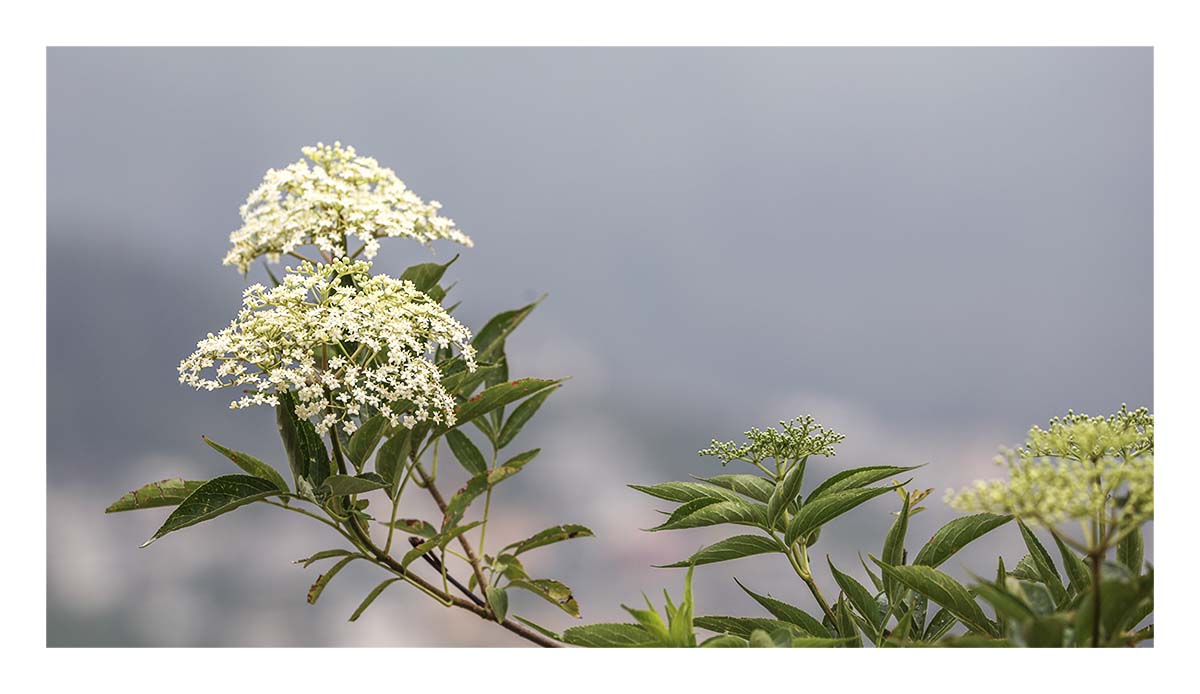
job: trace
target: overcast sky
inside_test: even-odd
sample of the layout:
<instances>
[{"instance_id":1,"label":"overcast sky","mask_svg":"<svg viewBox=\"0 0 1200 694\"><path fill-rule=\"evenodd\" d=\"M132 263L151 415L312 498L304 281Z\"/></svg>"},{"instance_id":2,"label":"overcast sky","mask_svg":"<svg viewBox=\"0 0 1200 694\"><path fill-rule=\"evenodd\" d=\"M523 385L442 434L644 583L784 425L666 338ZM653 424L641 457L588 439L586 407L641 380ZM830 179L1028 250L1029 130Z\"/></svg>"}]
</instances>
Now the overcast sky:
<instances>
[{"instance_id":1,"label":"overcast sky","mask_svg":"<svg viewBox=\"0 0 1200 694\"><path fill-rule=\"evenodd\" d=\"M1069 408L1097 414L1152 402L1152 52L1146 49L50 49L48 57L49 644L58 645L514 644L506 633L395 588L355 625L344 619L380 575L369 566L347 571L314 608L302 597L315 574L288 563L336 540L271 508L244 510L137 550L164 514L100 515L104 506L132 486L171 475L212 476L230 471L200 440L201 433L269 460L281 456L270 410L230 413L226 394L197 394L177 384L175 367L202 336L229 323L246 281L221 262L245 196L267 169L296 161L302 145L340 140L392 168L421 196L436 200L477 243L451 268L462 319L476 329L492 314L550 294L510 344L514 374L573 377L521 438L544 454L499 495L499 533L531 532L558 521L590 524L600 537L546 552L538 569L573 586L588 622L621 617L618 605L681 583L683 575L648 567L682 558L719 534L647 535L661 506L623 486L713 473L719 466L694 454L711 440L809 412L849 436L831 466L926 463L915 484L943 489L996 473L990 462L998 446L1019 443L1027 428ZM758 614L730 576L807 606L788 570L766 557L698 571L700 612ZM878 552L890 507L883 501L829 529L818 548L850 566L857 550ZM395 274L416 261L450 258L459 248L384 241L376 269ZM914 547L951 516L938 490L912 530ZM992 571L995 552L964 553L954 570ZM558 627L570 620L523 601L517 607ZM1016 532L1000 531L1010 565L1021 557Z\"/></svg>"}]
</instances>

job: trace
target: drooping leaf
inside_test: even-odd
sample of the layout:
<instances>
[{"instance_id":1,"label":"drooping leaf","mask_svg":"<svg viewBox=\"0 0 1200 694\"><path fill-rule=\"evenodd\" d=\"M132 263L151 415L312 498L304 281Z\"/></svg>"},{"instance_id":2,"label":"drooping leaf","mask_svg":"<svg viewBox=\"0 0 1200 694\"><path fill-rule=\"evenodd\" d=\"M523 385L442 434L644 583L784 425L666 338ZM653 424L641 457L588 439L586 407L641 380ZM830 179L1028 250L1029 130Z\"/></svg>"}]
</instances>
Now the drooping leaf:
<instances>
[{"instance_id":1,"label":"drooping leaf","mask_svg":"<svg viewBox=\"0 0 1200 694\"><path fill-rule=\"evenodd\" d=\"M278 496L282 494L275 484L258 477L246 475L226 475L209 480L198 487L180 503L156 532L142 547L146 546L169 533L209 520L247 504L273 496Z\"/></svg>"},{"instance_id":2,"label":"drooping leaf","mask_svg":"<svg viewBox=\"0 0 1200 694\"><path fill-rule=\"evenodd\" d=\"M526 539L506 546L505 550L511 549L514 556L518 555L536 548L567 540L584 537L593 537L593 532L585 526L568 524L555 526L545 529Z\"/></svg>"},{"instance_id":3,"label":"drooping leaf","mask_svg":"<svg viewBox=\"0 0 1200 694\"><path fill-rule=\"evenodd\" d=\"M400 431L386 441L379 448L376 458L375 470L386 483L390 498L394 495L401 482L402 474L411 451L412 440L409 431Z\"/></svg>"},{"instance_id":4,"label":"drooping leaf","mask_svg":"<svg viewBox=\"0 0 1200 694\"><path fill-rule=\"evenodd\" d=\"M125 494L106 508L105 513L111 513L150 508L178 505L193 492L206 482L199 481L184 480L180 478L171 478L147 484L135 490Z\"/></svg>"},{"instance_id":5,"label":"drooping leaf","mask_svg":"<svg viewBox=\"0 0 1200 694\"><path fill-rule=\"evenodd\" d=\"M729 474L706 478L696 478L702 481L737 493L763 503L768 502L775 488L774 483L761 476L746 474Z\"/></svg>"},{"instance_id":6,"label":"drooping leaf","mask_svg":"<svg viewBox=\"0 0 1200 694\"><path fill-rule=\"evenodd\" d=\"M388 425L388 419L382 415L376 415L366 420L350 437L346 447L346 454L356 469L361 470L377 447Z\"/></svg>"},{"instance_id":7,"label":"drooping leaf","mask_svg":"<svg viewBox=\"0 0 1200 694\"><path fill-rule=\"evenodd\" d=\"M793 465L780 483L775 488L768 501L767 521L768 527L774 527L784 512L799 496L806 462L802 461Z\"/></svg>"},{"instance_id":8,"label":"drooping leaf","mask_svg":"<svg viewBox=\"0 0 1200 694\"><path fill-rule=\"evenodd\" d=\"M355 622L387 587L396 582L402 580L401 578L391 578L383 581L379 584L369 593L355 610L348 621Z\"/></svg>"},{"instance_id":9,"label":"drooping leaf","mask_svg":"<svg viewBox=\"0 0 1200 694\"><path fill-rule=\"evenodd\" d=\"M347 565L356 559L361 558L357 555L352 555L344 558L332 566L329 571L320 575L310 588L307 594L306 599L309 604L315 604L325 588L334 577Z\"/></svg>"},{"instance_id":10,"label":"drooping leaf","mask_svg":"<svg viewBox=\"0 0 1200 694\"><path fill-rule=\"evenodd\" d=\"M936 568L972 541L1010 521L1013 516L984 513L979 513L954 519L938 530L918 553L912 564Z\"/></svg>"},{"instance_id":11,"label":"drooping leaf","mask_svg":"<svg viewBox=\"0 0 1200 694\"><path fill-rule=\"evenodd\" d=\"M388 486L387 482L379 475L375 473L363 473L362 475L354 476L337 474L327 477L321 488L328 490L329 494L333 496L341 496L365 493L378 489L382 489Z\"/></svg>"},{"instance_id":12,"label":"drooping leaf","mask_svg":"<svg viewBox=\"0 0 1200 694\"><path fill-rule=\"evenodd\" d=\"M1061 605L1067 600L1067 594L1057 570L1047 550L1028 527L1022 521L1018 520L1018 525L1023 538L1032 558L1041 580L1050 591L1055 603Z\"/></svg>"},{"instance_id":13,"label":"drooping leaf","mask_svg":"<svg viewBox=\"0 0 1200 694\"><path fill-rule=\"evenodd\" d=\"M599 623L574 627L565 630L562 635L564 642L575 646L597 648L647 647L656 644L653 636L638 624L618 623Z\"/></svg>"},{"instance_id":14,"label":"drooping leaf","mask_svg":"<svg viewBox=\"0 0 1200 694\"><path fill-rule=\"evenodd\" d=\"M788 524L785 534L785 542L789 547L798 540L802 540L825 523L876 497L891 491L894 487L877 487L873 488L855 488L828 492L806 502Z\"/></svg>"},{"instance_id":15,"label":"drooping leaf","mask_svg":"<svg viewBox=\"0 0 1200 694\"><path fill-rule=\"evenodd\" d=\"M805 502L807 504L820 497L831 493L864 487L884 479L897 476L922 466L903 467L889 466L870 466L845 470L831 476L815 488L808 496Z\"/></svg>"},{"instance_id":16,"label":"drooping leaf","mask_svg":"<svg viewBox=\"0 0 1200 694\"><path fill-rule=\"evenodd\" d=\"M559 386L554 386L543 390L530 397L516 407L512 413L504 423L498 436L497 447L503 448L510 444L520 432L525 425L534 415L548 397L557 390Z\"/></svg>"},{"instance_id":17,"label":"drooping leaf","mask_svg":"<svg viewBox=\"0 0 1200 694\"><path fill-rule=\"evenodd\" d=\"M251 455L230 449L217 443L206 437L201 437L207 444L227 458L244 471L249 474L271 482L282 492L288 492L289 488L283 478L274 468Z\"/></svg>"},{"instance_id":18,"label":"drooping leaf","mask_svg":"<svg viewBox=\"0 0 1200 694\"><path fill-rule=\"evenodd\" d=\"M315 488L320 486L328 475L336 472L330 461L329 455L321 438L310 421L298 418L296 414L294 396L290 393L282 393L279 398L280 403L276 408L277 424L294 478L298 480L304 478Z\"/></svg>"},{"instance_id":19,"label":"drooping leaf","mask_svg":"<svg viewBox=\"0 0 1200 694\"><path fill-rule=\"evenodd\" d=\"M503 622L507 615L508 609L508 597L507 592L503 588L488 586L485 592L488 604L497 622Z\"/></svg>"},{"instance_id":20,"label":"drooping leaf","mask_svg":"<svg viewBox=\"0 0 1200 694\"><path fill-rule=\"evenodd\" d=\"M495 409L538 393L547 388L557 385L562 380L527 378L497 384L489 387L471 398L458 407L455 426L461 426ZM447 427L442 426L438 431L445 431Z\"/></svg>"},{"instance_id":21,"label":"drooping leaf","mask_svg":"<svg viewBox=\"0 0 1200 694\"><path fill-rule=\"evenodd\" d=\"M518 615L513 615L513 619L531 628L550 639L562 642L564 636Z\"/></svg>"},{"instance_id":22,"label":"drooping leaf","mask_svg":"<svg viewBox=\"0 0 1200 694\"><path fill-rule=\"evenodd\" d=\"M742 584L735 578L735 582L748 594L774 617L782 621L798 626L806 632L818 637L830 637L829 631L821 622L801 609L768 596L755 593Z\"/></svg>"},{"instance_id":23,"label":"drooping leaf","mask_svg":"<svg viewBox=\"0 0 1200 694\"><path fill-rule=\"evenodd\" d=\"M448 432L445 436L446 440L459 463L472 475L484 474L489 467L482 453L474 443L460 430L455 429Z\"/></svg>"},{"instance_id":24,"label":"drooping leaf","mask_svg":"<svg viewBox=\"0 0 1200 694\"><path fill-rule=\"evenodd\" d=\"M348 556L353 553L344 549L333 549L318 552L304 559L297 560L293 563L301 565L301 568L306 568L317 561L330 558Z\"/></svg>"},{"instance_id":25,"label":"drooping leaf","mask_svg":"<svg viewBox=\"0 0 1200 694\"><path fill-rule=\"evenodd\" d=\"M656 567L657 568L678 568L726 561L765 553L778 552L782 551L776 541L768 537L760 535L738 535L723 539L711 545L700 550L687 559L670 564Z\"/></svg>"},{"instance_id":26,"label":"drooping leaf","mask_svg":"<svg viewBox=\"0 0 1200 694\"><path fill-rule=\"evenodd\" d=\"M574 617L580 617L579 606L570 588L560 582L550 579L517 579L510 582L509 587L522 589L535 594L558 607L568 614Z\"/></svg>"},{"instance_id":27,"label":"drooping leaf","mask_svg":"<svg viewBox=\"0 0 1200 694\"><path fill-rule=\"evenodd\" d=\"M995 635L994 628L968 590L948 575L927 566L890 566L872 557L873 561L879 565L885 576L894 578L909 589L926 596L929 600L951 611L954 616L971 630L988 635Z\"/></svg>"}]
</instances>

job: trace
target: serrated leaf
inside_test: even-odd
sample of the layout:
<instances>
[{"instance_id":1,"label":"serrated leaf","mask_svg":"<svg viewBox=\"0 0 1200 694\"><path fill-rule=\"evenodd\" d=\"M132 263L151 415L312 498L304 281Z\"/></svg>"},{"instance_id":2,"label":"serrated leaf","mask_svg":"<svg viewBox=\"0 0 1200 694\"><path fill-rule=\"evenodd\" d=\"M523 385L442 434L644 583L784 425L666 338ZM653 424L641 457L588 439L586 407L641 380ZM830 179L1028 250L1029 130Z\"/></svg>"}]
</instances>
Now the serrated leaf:
<instances>
[{"instance_id":1,"label":"serrated leaf","mask_svg":"<svg viewBox=\"0 0 1200 694\"><path fill-rule=\"evenodd\" d=\"M631 488L657 498L682 503L704 498L718 499L724 501L743 502L742 497L738 494L722 488L696 482L680 482L674 481L649 486L633 484L627 485Z\"/></svg>"},{"instance_id":2,"label":"serrated leaf","mask_svg":"<svg viewBox=\"0 0 1200 694\"><path fill-rule=\"evenodd\" d=\"M1033 620L1038 616L1027 606L1021 598L1011 593L1006 589L986 582L982 582L970 590L987 602L995 611L998 617L1002 616L1006 619L1015 620L1021 625Z\"/></svg>"},{"instance_id":3,"label":"serrated leaf","mask_svg":"<svg viewBox=\"0 0 1200 694\"><path fill-rule=\"evenodd\" d=\"M445 437L455 457L465 470L472 475L484 474L488 468L487 462L478 447L463 433L457 428L446 433Z\"/></svg>"},{"instance_id":4,"label":"serrated leaf","mask_svg":"<svg viewBox=\"0 0 1200 694\"><path fill-rule=\"evenodd\" d=\"M275 484L258 477L246 475L226 475L209 480L197 488L179 504L158 530L142 547L146 546L169 533L212 519L255 501L282 494Z\"/></svg>"},{"instance_id":5,"label":"serrated leaf","mask_svg":"<svg viewBox=\"0 0 1200 694\"><path fill-rule=\"evenodd\" d=\"M431 262L418 264L409 267L401 274L400 279L411 281L419 291L426 293L441 280L447 268L457 260L460 255L457 254L445 264L440 264Z\"/></svg>"},{"instance_id":6,"label":"serrated leaf","mask_svg":"<svg viewBox=\"0 0 1200 694\"><path fill-rule=\"evenodd\" d=\"M386 483L389 497L393 497L401 482L402 474L411 451L412 440L410 431L404 430L391 437L380 446L376 457L375 470Z\"/></svg>"},{"instance_id":7,"label":"serrated leaf","mask_svg":"<svg viewBox=\"0 0 1200 694\"><path fill-rule=\"evenodd\" d=\"M1025 580L1039 581L1043 580L1032 556L1027 553L1014 567L1009 574L1015 577Z\"/></svg>"},{"instance_id":8,"label":"serrated leaf","mask_svg":"<svg viewBox=\"0 0 1200 694\"><path fill-rule=\"evenodd\" d=\"M857 488L829 492L806 502L788 524L785 534L785 544L789 547L798 540L804 539L813 531L819 528L824 524L862 504L895 488L896 487Z\"/></svg>"},{"instance_id":9,"label":"serrated leaf","mask_svg":"<svg viewBox=\"0 0 1200 694\"><path fill-rule=\"evenodd\" d=\"M1117 560L1126 566L1135 575L1141 574L1144 557L1144 542L1142 529L1140 527L1128 534L1119 544L1117 550Z\"/></svg>"},{"instance_id":10,"label":"serrated leaf","mask_svg":"<svg viewBox=\"0 0 1200 694\"><path fill-rule=\"evenodd\" d=\"M472 343L477 353L476 357L480 360L489 361L502 352L506 339L534 309L542 299L538 300L523 307L498 314L488 321L476 335Z\"/></svg>"},{"instance_id":11,"label":"serrated leaf","mask_svg":"<svg viewBox=\"0 0 1200 694\"><path fill-rule=\"evenodd\" d=\"M418 519L398 519L390 525L396 529L409 534L428 539L434 537L437 533L437 529L433 525L426 521ZM387 522L382 525L389 525Z\"/></svg>"},{"instance_id":12,"label":"serrated leaf","mask_svg":"<svg viewBox=\"0 0 1200 694\"><path fill-rule=\"evenodd\" d=\"M558 581L550 579L516 579L509 582L509 587L522 589L535 594L558 607L570 615L576 617L580 616L579 606L570 588Z\"/></svg>"},{"instance_id":13,"label":"serrated leaf","mask_svg":"<svg viewBox=\"0 0 1200 694\"><path fill-rule=\"evenodd\" d=\"M536 458L542 449L538 448L520 453L505 461L500 467L505 467L517 470L521 469L535 458Z\"/></svg>"},{"instance_id":14,"label":"serrated leaf","mask_svg":"<svg viewBox=\"0 0 1200 694\"><path fill-rule=\"evenodd\" d=\"M315 488L320 486L329 474L333 474L336 470L331 464L325 445L311 422L306 419L300 419L296 416L294 398L291 393L284 393L279 396L280 403L276 408L277 424L291 470L299 488L299 479L304 478Z\"/></svg>"},{"instance_id":15,"label":"serrated leaf","mask_svg":"<svg viewBox=\"0 0 1200 694\"><path fill-rule=\"evenodd\" d=\"M289 488L282 476L271 466L251 455L230 449L202 436L204 442L249 474L271 482L282 492L288 492Z\"/></svg>"},{"instance_id":16,"label":"serrated leaf","mask_svg":"<svg viewBox=\"0 0 1200 694\"><path fill-rule=\"evenodd\" d=\"M918 553L912 564L936 568L968 544L994 529L1003 525L1011 520L1013 516L985 513L980 513L954 519L938 530Z\"/></svg>"},{"instance_id":17,"label":"serrated leaf","mask_svg":"<svg viewBox=\"0 0 1200 694\"><path fill-rule=\"evenodd\" d=\"M481 524L480 520L460 526L456 526L443 531L415 546L402 557L401 564L403 568L407 568L411 563L436 547L443 548L462 534Z\"/></svg>"},{"instance_id":18,"label":"serrated leaf","mask_svg":"<svg viewBox=\"0 0 1200 694\"><path fill-rule=\"evenodd\" d=\"M382 415L376 415L366 420L349 438L345 452L356 469L361 470L374 452L388 426L388 419Z\"/></svg>"},{"instance_id":19,"label":"serrated leaf","mask_svg":"<svg viewBox=\"0 0 1200 694\"><path fill-rule=\"evenodd\" d=\"M988 635L995 635L994 628L966 588L949 576L935 569L925 566L890 566L872 557L873 562L879 565L885 576L894 578L909 589L926 596L929 600L950 611L960 621L971 630Z\"/></svg>"},{"instance_id":20,"label":"serrated leaf","mask_svg":"<svg viewBox=\"0 0 1200 694\"><path fill-rule=\"evenodd\" d=\"M297 560L292 563L301 564L301 568L306 568L314 562L329 558L349 556L353 553L344 549L333 549L318 552L304 559Z\"/></svg>"},{"instance_id":21,"label":"serrated leaf","mask_svg":"<svg viewBox=\"0 0 1200 694\"><path fill-rule=\"evenodd\" d=\"M930 641L939 639L943 636L957 623L957 619L952 612L942 607L936 612L926 628L923 640Z\"/></svg>"},{"instance_id":22,"label":"serrated leaf","mask_svg":"<svg viewBox=\"0 0 1200 694\"><path fill-rule=\"evenodd\" d=\"M1022 536L1029 551L1041 581L1047 586L1056 604L1061 605L1067 600L1067 594L1057 570L1047 550L1023 521L1018 520L1018 524Z\"/></svg>"},{"instance_id":23,"label":"serrated leaf","mask_svg":"<svg viewBox=\"0 0 1200 694\"><path fill-rule=\"evenodd\" d=\"M504 549L512 549L512 555L518 555L536 548L572 539L584 537L593 537L593 532L588 528L581 525L565 524L545 529L524 540L507 545Z\"/></svg>"},{"instance_id":24,"label":"serrated leaf","mask_svg":"<svg viewBox=\"0 0 1200 694\"><path fill-rule=\"evenodd\" d=\"M753 592L734 578L735 582L748 594L774 617L782 621L798 626L806 632L818 637L829 637L830 633L821 622L801 609L771 597Z\"/></svg>"},{"instance_id":25,"label":"serrated leaf","mask_svg":"<svg viewBox=\"0 0 1200 694\"><path fill-rule=\"evenodd\" d=\"M179 504L193 492L206 482L199 481L184 480L180 478L171 478L144 485L135 490L125 494L106 508L105 513L112 513L158 507L175 506Z\"/></svg>"},{"instance_id":26,"label":"serrated leaf","mask_svg":"<svg viewBox=\"0 0 1200 694\"><path fill-rule=\"evenodd\" d=\"M831 558L827 557L827 561L836 582L851 604L867 621L870 627L868 638L874 643L883 627L884 614L874 596L859 582L851 576L840 571L833 564Z\"/></svg>"},{"instance_id":27,"label":"serrated leaf","mask_svg":"<svg viewBox=\"0 0 1200 694\"><path fill-rule=\"evenodd\" d=\"M508 609L508 599L507 592L503 588L488 586L485 592L488 604L497 622L503 622L507 615Z\"/></svg>"},{"instance_id":28,"label":"serrated leaf","mask_svg":"<svg viewBox=\"0 0 1200 694\"><path fill-rule=\"evenodd\" d=\"M693 565L700 565L725 561L761 554L782 551L776 541L768 537L759 535L738 535L723 539L700 550L687 559L670 564L656 567L657 568L681 568Z\"/></svg>"},{"instance_id":29,"label":"serrated leaf","mask_svg":"<svg viewBox=\"0 0 1200 694\"><path fill-rule=\"evenodd\" d=\"M322 487L328 490L332 496L341 496L365 493L375 490L385 488L389 485L381 476L375 473L363 473L362 475L354 476L337 474L327 477Z\"/></svg>"},{"instance_id":30,"label":"serrated leaf","mask_svg":"<svg viewBox=\"0 0 1200 694\"><path fill-rule=\"evenodd\" d=\"M401 578L392 578L383 581L374 588L364 599L352 614L348 621L355 622L387 587L396 582L402 580Z\"/></svg>"},{"instance_id":31,"label":"serrated leaf","mask_svg":"<svg viewBox=\"0 0 1200 694\"><path fill-rule=\"evenodd\" d=\"M801 491L801 486L805 467L805 463L801 461L793 465L780 483L775 488L768 500L767 523L768 527L774 527L790 504L797 499Z\"/></svg>"},{"instance_id":32,"label":"serrated leaf","mask_svg":"<svg viewBox=\"0 0 1200 694\"><path fill-rule=\"evenodd\" d=\"M439 365L441 372L450 374L443 377L441 381L442 386L449 392L462 398L467 398L483 383L488 380L503 368L502 364L491 363L487 364L477 362L477 368L473 372L466 369L465 364L461 358L457 357L449 362L459 364L460 370L451 374L448 370L449 366Z\"/></svg>"},{"instance_id":33,"label":"serrated leaf","mask_svg":"<svg viewBox=\"0 0 1200 694\"><path fill-rule=\"evenodd\" d=\"M710 526L728 523L763 527L767 518L765 505L739 499L735 501L723 501L707 505L673 522L656 527L652 530L670 530Z\"/></svg>"},{"instance_id":34,"label":"serrated leaf","mask_svg":"<svg viewBox=\"0 0 1200 694\"><path fill-rule=\"evenodd\" d=\"M886 563L892 565L900 565L904 563L904 546L908 525L911 495L902 491L903 497L902 510L886 536L882 552L882 560ZM885 590L890 602L894 604L898 602L899 594L899 587L895 581L884 580Z\"/></svg>"},{"instance_id":35,"label":"serrated leaf","mask_svg":"<svg viewBox=\"0 0 1200 694\"><path fill-rule=\"evenodd\" d=\"M870 466L845 470L835 474L828 478L812 491L805 502L807 504L820 497L830 493L860 488L890 477L895 477L922 466L901 467L891 466Z\"/></svg>"},{"instance_id":36,"label":"serrated leaf","mask_svg":"<svg viewBox=\"0 0 1200 694\"><path fill-rule=\"evenodd\" d=\"M702 481L734 492L741 495L763 503L767 503L775 489L774 483L766 478L755 475L745 474L729 474L706 478L696 478Z\"/></svg>"},{"instance_id":37,"label":"serrated leaf","mask_svg":"<svg viewBox=\"0 0 1200 694\"><path fill-rule=\"evenodd\" d=\"M548 397L557 390L558 385L544 390L530 397L515 408L504 424L499 434L497 444L499 448L503 448L510 444L520 432L525 425L534 415Z\"/></svg>"},{"instance_id":38,"label":"serrated leaf","mask_svg":"<svg viewBox=\"0 0 1200 694\"><path fill-rule=\"evenodd\" d=\"M748 641L740 637L728 634L718 634L700 643L699 648L739 648L748 647Z\"/></svg>"},{"instance_id":39,"label":"serrated leaf","mask_svg":"<svg viewBox=\"0 0 1200 694\"><path fill-rule=\"evenodd\" d=\"M718 633L730 634L747 639L754 630L760 629L769 633L782 629L787 630L796 638L810 636L805 630L793 624L779 620L764 618L721 616L700 616L694 618L694 626Z\"/></svg>"},{"instance_id":40,"label":"serrated leaf","mask_svg":"<svg viewBox=\"0 0 1200 694\"><path fill-rule=\"evenodd\" d=\"M848 640L844 647L862 647L861 637L847 601L840 597L834 608L835 624L839 638ZM903 632L902 627L898 626L896 632ZM901 619L900 625L904 623Z\"/></svg>"},{"instance_id":41,"label":"serrated leaf","mask_svg":"<svg viewBox=\"0 0 1200 694\"><path fill-rule=\"evenodd\" d=\"M599 623L569 628L562 633L562 640L566 643L580 647L603 648L648 647L656 643L652 635L638 624L618 623Z\"/></svg>"},{"instance_id":42,"label":"serrated leaf","mask_svg":"<svg viewBox=\"0 0 1200 694\"><path fill-rule=\"evenodd\" d=\"M664 529L669 529L674 524L701 509L712 504L721 503L721 499L711 498L701 498L681 504L669 514L668 518L661 524L647 530L651 532Z\"/></svg>"},{"instance_id":43,"label":"serrated leaf","mask_svg":"<svg viewBox=\"0 0 1200 694\"><path fill-rule=\"evenodd\" d=\"M331 567L329 571L320 575L310 588L307 594L306 599L309 604L315 604L325 588L334 577L347 565L351 562L361 557L356 555L346 557L341 560Z\"/></svg>"},{"instance_id":44,"label":"serrated leaf","mask_svg":"<svg viewBox=\"0 0 1200 694\"><path fill-rule=\"evenodd\" d=\"M527 378L498 384L489 387L460 405L457 410L455 426L461 426L495 409L538 393L545 389L558 384L562 380ZM443 426L438 431L445 431L448 427Z\"/></svg>"},{"instance_id":45,"label":"serrated leaf","mask_svg":"<svg viewBox=\"0 0 1200 694\"><path fill-rule=\"evenodd\" d=\"M1062 559L1063 565L1070 582L1070 589L1077 595L1081 594L1087 590L1090 585L1090 575L1082 559L1064 544L1057 534L1052 534Z\"/></svg>"}]
</instances>

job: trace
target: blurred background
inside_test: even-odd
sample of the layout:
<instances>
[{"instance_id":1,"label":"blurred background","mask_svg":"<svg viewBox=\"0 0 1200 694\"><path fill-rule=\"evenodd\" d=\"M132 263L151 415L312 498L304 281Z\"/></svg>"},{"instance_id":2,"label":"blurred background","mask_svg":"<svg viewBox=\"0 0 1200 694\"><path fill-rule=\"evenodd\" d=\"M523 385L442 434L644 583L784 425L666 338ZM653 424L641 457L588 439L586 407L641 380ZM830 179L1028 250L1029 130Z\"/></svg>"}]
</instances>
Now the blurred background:
<instances>
[{"instance_id":1,"label":"blurred background","mask_svg":"<svg viewBox=\"0 0 1200 694\"><path fill-rule=\"evenodd\" d=\"M243 199L267 169L297 161L302 145L339 140L391 167L419 196L437 201L476 242L449 271L464 323L476 329L493 314L550 294L508 344L514 376L572 377L513 445L544 450L530 469L499 487L489 538L516 540L559 521L588 524L598 535L530 554L529 570L573 586L586 622L623 620L619 604L682 589L683 571L650 568L684 558L729 529L644 533L668 506L624 486L720 473L720 464L695 454L712 440L807 413L848 436L836 458L809 463L812 480L849 465L922 464L913 486L938 487L908 532L910 553L955 513L942 504L943 490L1002 473L991 461L999 446L1019 444L1029 426L1071 409L1096 414L1152 403L1152 50L1146 49L63 49L48 51L48 643L52 646L522 645L507 632L396 585L354 625L345 620L383 572L364 563L349 566L312 607L303 599L319 568L301 569L290 562L339 543L330 530L299 516L255 505L137 549L168 513L164 509L104 517L104 506L136 485L170 476L208 478L234 469L200 440L202 434L286 468L269 408L231 412L228 393L196 393L176 382L176 366L201 337L233 318L246 280L221 263ZM698 614L761 613L734 582L815 609L782 557L755 557L697 571ZM888 495L827 526L813 554L864 580L857 551L877 553L898 500ZM958 576L993 571L997 546L1010 567L1025 553L1015 527L1004 527L951 560L945 568ZM385 239L375 270L395 274L411 263L449 259L460 248ZM559 630L574 620L532 596L520 595L512 609ZM434 517L416 493L403 515Z\"/></svg>"}]
</instances>

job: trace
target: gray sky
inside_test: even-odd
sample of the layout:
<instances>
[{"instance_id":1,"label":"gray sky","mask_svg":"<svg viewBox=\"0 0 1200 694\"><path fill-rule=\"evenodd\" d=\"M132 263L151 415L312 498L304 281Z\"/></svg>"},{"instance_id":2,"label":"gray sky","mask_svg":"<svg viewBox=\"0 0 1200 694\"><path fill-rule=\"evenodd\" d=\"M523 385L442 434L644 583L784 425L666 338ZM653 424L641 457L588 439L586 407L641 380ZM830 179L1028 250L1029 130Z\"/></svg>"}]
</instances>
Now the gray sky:
<instances>
[{"instance_id":1,"label":"gray sky","mask_svg":"<svg viewBox=\"0 0 1200 694\"><path fill-rule=\"evenodd\" d=\"M269 410L230 413L225 394L197 394L175 383L175 367L200 337L225 325L238 307L243 279L221 263L242 200L266 169L296 161L301 145L340 140L392 167L421 197L437 199L476 243L451 270L468 326L548 292L550 296L512 341L509 358L520 375L574 376L521 438L543 456L504 491L500 532L521 533L564 521L592 524L600 537L544 554L539 569L574 586L587 622L620 617L618 605L668 585L678 593L683 575L647 567L684 557L719 534L649 535L658 505L622 486L712 473L720 467L694 454L710 440L809 412L849 436L831 466L926 463L915 484L949 488L995 472L989 463L998 445L1018 443L1029 426L1072 407L1095 414L1152 402L1152 52L1146 49L50 49L48 57L49 644L57 645L513 644L469 615L447 614L396 588L355 625L343 620L380 575L368 566L346 572L314 608L302 599L314 576L288 563L334 541L272 509L247 509L137 551L163 514L100 516L103 506L133 485L174 474L212 476L229 470L200 440L201 433L269 460L281 454ZM769 559L748 559L699 571L701 612L758 614L729 576L807 606L796 582ZM890 507L882 501L824 534L821 549L849 566L856 549L878 551ZM376 269L390 273L458 249L385 240ZM937 491L911 533L914 548L951 515ZM991 571L994 552L964 553L957 567ZM570 620L531 602L517 607L560 628ZM1008 561L1021 558L1016 533L1000 530Z\"/></svg>"}]
</instances>

